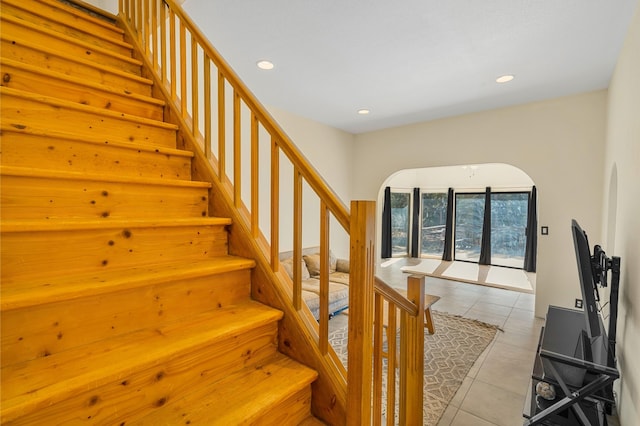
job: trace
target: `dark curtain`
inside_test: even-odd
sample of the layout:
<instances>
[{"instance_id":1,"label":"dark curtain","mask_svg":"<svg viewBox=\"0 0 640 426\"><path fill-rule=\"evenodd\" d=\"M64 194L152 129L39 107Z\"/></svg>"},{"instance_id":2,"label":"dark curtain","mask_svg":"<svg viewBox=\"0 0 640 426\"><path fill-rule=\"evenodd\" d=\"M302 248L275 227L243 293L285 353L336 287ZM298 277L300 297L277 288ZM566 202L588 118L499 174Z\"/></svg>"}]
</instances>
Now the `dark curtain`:
<instances>
[{"instance_id":1,"label":"dark curtain","mask_svg":"<svg viewBox=\"0 0 640 426\"><path fill-rule=\"evenodd\" d=\"M529 196L527 220L526 235L526 243L524 265L524 269L528 272L536 272L537 241L537 190L534 185Z\"/></svg>"},{"instance_id":2,"label":"dark curtain","mask_svg":"<svg viewBox=\"0 0 640 426\"><path fill-rule=\"evenodd\" d=\"M442 259L446 261L451 261L452 259L453 245L452 247L453 237L453 220L454 198L454 192L453 188L449 188L448 193L447 204L446 221L445 234L444 247Z\"/></svg>"},{"instance_id":3,"label":"dark curtain","mask_svg":"<svg viewBox=\"0 0 640 426\"><path fill-rule=\"evenodd\" d=\"M479 260L479 264L487 265L491 265L491 188L486 186L485 198L484 215L482 235L480 256Z\"/></svg>"},{"instance_id":4,"label":"dark curtain","mask_svg":"<svg viewBox=\"0 0 640 426\"><path fill-rule=\"evenodd\" d=\"M386 187L385 190L382 218L381 248L381 258L392 258L392 247L391 224L391 191L390 187Z\"/></svg>"},{"instance_id":5,"label":"dark curtain","mask_svg":"<svg viewBox=\"0 0 640 426\"><path fill-rule=\"evenodd\" d=\"M420 188L414 188L413 191L412 231L411 242L411 257L415 258L419 257L420 247L419 248L420 225L419 221L420 217Z\"/></svg>"}]
</instances>

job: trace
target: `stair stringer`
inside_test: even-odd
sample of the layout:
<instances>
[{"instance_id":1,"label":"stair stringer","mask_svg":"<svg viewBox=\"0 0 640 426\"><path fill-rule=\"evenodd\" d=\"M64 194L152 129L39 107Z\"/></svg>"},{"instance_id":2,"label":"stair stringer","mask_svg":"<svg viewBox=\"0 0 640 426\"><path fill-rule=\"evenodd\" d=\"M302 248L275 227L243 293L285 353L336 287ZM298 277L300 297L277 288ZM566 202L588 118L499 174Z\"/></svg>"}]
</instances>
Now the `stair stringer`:
<instances>
[{"instance_id":1,"label":"stair stringer","mask_svg":"<svg viewBox=\"0 0 640 426\"><path fill-rule=\"evenodd\" d=\"M143 61L142 76L153 81L152 96L165 101L164 122L178 125L177 148L193 152L194 156L192 163L192 179L211 183L215 197L209 197L209 209L210 215L230 218L232 223L229 227L228 240L229 254L254 259L256 263L251 276L251 291L253 299L282 311L284 315L279 323L278 336L278 351L317 371L318 377L312 384L312 414L331 425L346 425L347 392L346 371L331 346L327 355L323 355L318 347L318 324L304 303L300 311L296 311L292 303L292 289L286 280L284 271L274 272L263 250L269 245L265 240L256 241L247 225L248 217L235 207L233 200L229 197L232 187L228 181L220 182L216 171L190 130L187 122L179 111L179 106L174 104L169 91L164 85L160 76L153 71L153 65L144 54L140 44L128 24L119 17L116 24L125 30L125 40L134 46L134 58Z\"/></svg>"}]
</instances>

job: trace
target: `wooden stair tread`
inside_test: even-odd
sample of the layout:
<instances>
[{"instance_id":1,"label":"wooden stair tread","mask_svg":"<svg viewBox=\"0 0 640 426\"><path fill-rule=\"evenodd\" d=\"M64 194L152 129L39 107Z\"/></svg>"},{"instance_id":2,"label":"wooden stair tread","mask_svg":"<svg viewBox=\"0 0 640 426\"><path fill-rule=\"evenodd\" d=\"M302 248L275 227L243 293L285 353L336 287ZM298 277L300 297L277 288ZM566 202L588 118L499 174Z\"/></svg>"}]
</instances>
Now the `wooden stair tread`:
<instances>
[{"instance_id":1,"label":"wooden stair tread","mask_svg":"<svg viewBox=\"0 0 640 426\"><path fill-rule=\"evenodd\" d=\"M212 345L218 340L226 339L262 325L279 321L282 317L282 312L253 301L223 308L185 320L152 329L145 329L103 341L21 363L3 367L2 421L9 421L16 416L34 409L41 404L53 404L89 387L97 387L113 381L116 377L125 377L132 372L155 366L181 353Z\"/></svg>"},{"instance_id":2,"label":"wooden stair tread","mask_svg":"<svg viewBox=\"0 0 640 426\"><path fill-rule=\"evenodd\" d=\"M92 295L106 294L122 290L148 286L169 281L217 274L255 267L255 260L228 255L216 257L206 261L186 262L171 264L131 267L105 271L49 277L30 280L3 280L1 289L0 308L3 311L85 297Z\"/></svg>"},{"instance_id":3,"label":"wooden stair tread","mask_svg":"<svg viewBox=\"0 0 640 426\"><path fill-rule=\"evenodd\" d=\"M211 188L212 184L208 182L173 179L147 178L141 178L123 177L112 175L95 174L80 172L40 169L11 166L0 166L0 175L13 176L43 178L47 178L101 182L126 183L131 183L144 184L152 186L163 186L193 188Z\"/></svg>"},{"instance_id":4,"label":"wooden stair tread","mask_svg":"<svg viewBox=\"0 0 640 426\"><path fill-rule=\"evenodd\" d=\"M109 93L120 96L124 96L160 107L164 107L166 103L162 100L158 99L152 97L130 92L126 90L117 89L107 85L85 80L74 78L65 74L11 59L4 58L0 58L0 65L6 66L10 66L42 75L43 78L56 79L93 89Z\"/></svg>"},{"instance_id":5,"label":"wooden stair tread","mask_svg":"<svg viewBox=\"0 0 640 426\"><path fill-rule=\"evenodd\" d=\"M197 390L141 419L141 423L146 425L165 424L183 424L187 422L194 424L229 425L248 424L273 424L267 419L262 419L263 412L286 400L290 395L307 387L318 377L316 372L277 352L268 362L252 367L244 369L221 380L211 387ZM285 411L287 407L279 407L278 410Z\"/></svg>"},{"instance_id":6,"label":"wooden stair tread","mask_svg":"<svg viewBox=\"0 0 640 426\"><path fill-rule=\"evenodd\" d=\"M123 142L115 140L109 140L108 134L103 138L99 137L79 136L77 134L50 130L43 128L39 128L32 126L24 128L18 127L5 123L0 123L0 132L7 132L24 133L44 137L62 139L84 143L99 144L103 144L139 151L154 152L166 155L177 156L188 158L193 158L195 154L189 151L162 146L145 145L133 143Z\"/></svg>"},{"instance_id":7,"label":"wooden stair tread","mask_svg":"<svg viewBox=\"0 0 640 426\"><path fill-rule=\"evenodd\" d=\"M95 45L64 34L32 23L28 21L14 17L10 15L2 14L1 17L5 27L7 23L10 23L24 27L34 32L44 34L47 38L57 39L69 44L74 45L86 50L88 52L100 53L101 54L138 67L142 66L143 62L130 56L114 53L112 50Z\"/></svg>"},{"instance_id":8,"label":"wooden stair tread","mask_svg":"<svg viewBox=\"0 0 640 426\"><path fill-rule=\"evenodd\" d=\"M0 38L7 43L25 46L35 50L39 51L48 56L56 56L68 62L81 64L88 67L104 72L116 75L143 84L150 86L153 84L152 80L133 73L124 71L112 66L102 64L79 57L67 57L64 52L59 51L40 44L35 43L28 39L14 36L9 37L3 34L0 37Z\"/></svg>"},{"instance_id":9,"label":"wooden stair tread","mask_svg":"<svg viewBox=\"0 0 640 426\"><path fill-rule=\"evenodd\" d=\"M69 101L59 99L54 97L31 93L21 90L8 88L0 85L0 93L3 97L8 96L12 96L50 105L59 108L66 108L78 111L82 111L99 115L107 116L112 118L169 130L178 130L178 126L170 123L139 117L132 115L108 110L101 108L84 105Z\"/></svg>"},{"instance_id":10,"label":"wooden stair tread","mask_svg":"<svg viewBox=\"0 0 640 426\"><path fill-rule=\"evenodd\" d=\"M91 23L111 30L115 33L122 35L124 35L124 30L116 26L115 23L117 17L110 13L85 2L68 0L71 3L77 4L79 6L92 12L100 15L112 22L106 22L105 20L97 18L83 11L57 0L39 0L41 3L58 8L81 19L91 22Z\"/></svg>"},{"instance_id":11,"label":"wooden stair tread","mask_svg":"<svg viewBox=\"0 0 640 426\"><path fill-rule=\"evenodd\" d=\"M87 20L82 18L82 14L79 16L57 6L55 3L62 4L59 0L52 3L33 0L3 0L2 4L3 8L3 13L33 22L35 18L40 25L44 25L57 31L76 37L81 36L88 37L94 41L118 48L122 50L126 49L131 51L133 46L123 40L123 31L114 25L109 24L105 25L103 20L99 19ZM101 27L96 29L96 24Z\"/></svg>"}]
</instances>

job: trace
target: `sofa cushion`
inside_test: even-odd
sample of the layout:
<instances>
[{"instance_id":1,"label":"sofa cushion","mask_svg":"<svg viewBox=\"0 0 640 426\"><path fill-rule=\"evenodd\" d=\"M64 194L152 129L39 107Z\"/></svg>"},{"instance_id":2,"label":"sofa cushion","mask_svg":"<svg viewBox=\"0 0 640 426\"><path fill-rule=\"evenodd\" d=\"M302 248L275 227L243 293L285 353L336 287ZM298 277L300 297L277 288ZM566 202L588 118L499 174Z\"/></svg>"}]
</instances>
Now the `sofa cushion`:
<instances>
[{"instance_id":1,"label":"sofa cushion","mask_svg":"<svg viewBox=\"0 0 640 426\"><path fill-rule=\"evenodd\" d=\"M303 258L312 277L316 277L320 275L320 254L318 253L308 255L303 255ZM330 273L334 272L336 271L337 259L330 250L329 253L329 269Z\"/></svg>"},{"instance_id":2,"label":"sofa cushion","mask_svg":"<svg viewBox=\"0 0 640 426\"><path fill-rule=\"evenodd\" d=\"M281 264L287 273L289 277L293 280L293 258L291 257L285 260L281 261ZM310 278L310 273L304 260L301 260L301 280L305 280Z\"/></svg>"},{"instance_id":3,"label":"sofa cushion","mask_svg":"<svg viewBox=\"0 0 640 426\"><path fill-rule=\"evenodd\" d=\"M348 259L337 259L336 264L336 271L338 272L349 273L350 271L350 263Z\"/></svg>"},{"instance_id":4,"label":"sofa cushion","mask_svg":"<svg viewBox=\"0 0 640 426\"><path fill-rule=\"evenodd\" d=\"M349 285L349 273L336 271L329 274L329 281L331 282L338 283L346 285Z\"/></svg>"}]
</instances>

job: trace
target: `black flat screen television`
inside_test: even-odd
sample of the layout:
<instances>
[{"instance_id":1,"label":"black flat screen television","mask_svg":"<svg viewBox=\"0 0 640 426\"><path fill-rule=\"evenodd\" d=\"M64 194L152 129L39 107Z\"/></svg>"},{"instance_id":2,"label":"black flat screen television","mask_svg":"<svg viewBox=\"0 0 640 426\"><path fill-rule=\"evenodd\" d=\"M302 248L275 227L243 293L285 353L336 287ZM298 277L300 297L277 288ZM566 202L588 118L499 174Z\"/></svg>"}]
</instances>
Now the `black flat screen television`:
<instances>
[{"instance_id":1,"label":"black flat screen television","mask_svg":"<svg viewBox=\"0 0 640 426\"><path fill-rule=\"evenodd\" d=\"M601 335L601 331L597 304L599 297L593 270L592 261L587 236L575 219L572 222L572 231L580 282L583 300L583 307L585 315L586 325L586 331L589 338L592 339Z\"/></svg>"}]
</instances>

